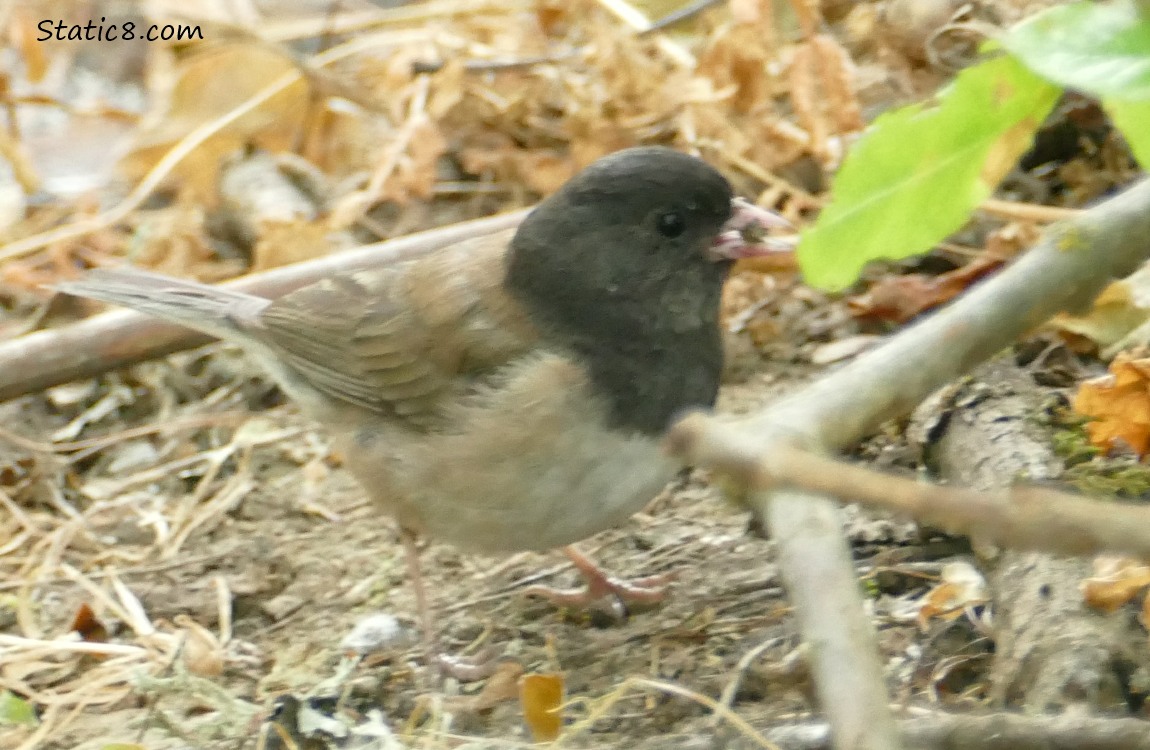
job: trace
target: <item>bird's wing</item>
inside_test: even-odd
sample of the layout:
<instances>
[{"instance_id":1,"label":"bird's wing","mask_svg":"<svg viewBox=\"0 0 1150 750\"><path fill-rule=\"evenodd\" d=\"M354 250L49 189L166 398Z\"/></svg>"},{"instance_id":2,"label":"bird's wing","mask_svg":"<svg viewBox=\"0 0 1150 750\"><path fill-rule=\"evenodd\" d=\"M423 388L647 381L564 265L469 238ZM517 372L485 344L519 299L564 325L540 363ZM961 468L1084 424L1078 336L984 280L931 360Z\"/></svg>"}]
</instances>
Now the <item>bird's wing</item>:
<instances>
[{"instance_id":1,"label":"bird's wing","mask_svg":"<svg viewBox=\"0 0 1150 750\"><path fill-rule=\"evenodd\" d=\"M442 411L472 378L505 364L530 349L536 335L521 307L503 291L504 257L511 232L502 232L464 242L420 259L392 267L330 277L277 299L259 317L264 339L309 383L328 396L386 415L394 415L416 424L424 423Z\"/></svg>"}]
</instances>

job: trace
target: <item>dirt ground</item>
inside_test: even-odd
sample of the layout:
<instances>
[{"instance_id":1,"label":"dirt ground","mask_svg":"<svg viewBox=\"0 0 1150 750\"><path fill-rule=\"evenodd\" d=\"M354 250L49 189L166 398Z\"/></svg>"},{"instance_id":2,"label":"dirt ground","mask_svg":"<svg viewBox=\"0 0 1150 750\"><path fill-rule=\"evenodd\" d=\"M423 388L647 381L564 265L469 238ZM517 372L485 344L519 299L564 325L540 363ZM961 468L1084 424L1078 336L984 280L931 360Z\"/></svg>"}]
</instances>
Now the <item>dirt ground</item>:
<instances>
[{"instance_id":1,"label":"dirt ground","mask_svg":"<svg viewBox=\"0 0 1150 750\"><path fill-rule=\"evenodd\" d=\"M5 464L60 480L87 520L60 557L109 592L100 571L114 568L153 623L163 628L190 621L210 632L223 655L223 674L206 678L190 674L184 662L149 666L147 681L135 675L125 698L77 714L44 744L45 748L101 747L118 741L148 747L257 747L270 716L285 725L283 695L298 699L349 728L374 716L407 742L456 744L455 736L530 741L514 691L500 697L491 680L429 688L396 529L367 502L324 442L236 352L214 345L42 397L29 397L3 406L4 423L24 436L46 436L101 401L126 390L119 409L85 431L84 436L113 433L137 425L176 425L196 415L235 413L235 409L257 409L237 432L235 425L164 431L57 458L8 451ZM772 561L772 543L748 532L748 516L696 472L687 472L625 526L589 540L583 548L618 575L674 574L672 593L665 603L618 618L604 611L566 612L520 593L527 584L574 585L576 575L560 553L483 559L432 543L422 554L445 651L502 659L502 670L562 674L567 698L565 741L572 746L620 747L680 734L714 735L714 711L693 699L625 683L630 677L657 680L715 699L739 677L730 705L740 717L760 727L811 715L787 604ZM132 642L131 630L81 585L58 581L31 587L37 625L48 637L68 631L81 605L90 604L112 642ZM722 410L743 411L801 380L803 367L762 362L742 382L725 387ZM393 614L403 627L399 637L357 663L342 658L341 641L363 617ZM246 491L223 505L218 494L194 510L188 504L200 483L221 486L242 477ZM180 471L150 471L177 456L206 455L225 446L215 477L194 461ZM912 636L903 625L884 634L890 657L897 657ZM870 544L903 526L868 522L860 544ZM230 596L230 642L221 643L220 587ZM30 514L64 524L57 508L38 507L29 490ZM177 546L174 537L189 512L201 514ZM238 433L253 447L227 449ZM740 659L758 647L758 658L740 667ZM305 727L297 738L325 735Z\"/></svg>"},{"instance_id":2,"label":"dirt ground","mask_svg":"<svg viewBox=\"0 0 1150 750\"><path fill-rule=\"evenodd\" d=\"M533 583L574 586L576 574L560 552L483 559L431 542L422 555L444 651L494 660L494 675L437 684L424 660L396 528L365 499L319 432L236 349L213 345L0 404L0 649L0 750L117 750L522 747L533 740L516 684L519 674L562 677L562 746L634 748L764 747L765 728L820 719L770 540L749 524L748 514L700 471L686 472L626 525L584 542L583 549L619 576L674 575L666 602L630 613L564 611L522 593ZM820 207L837 148L819 148L815 132L848 142L872 116L904 101L927 99L954 71L913 57L943 24L960 32L1008 24L1044 2L926 3L924 14L897 11L907 3L821 3L856 78L843 105L816 87L797 94L826 104L797 114L785 93L805 79L743 79L802 46L776 46L773 15L754 13L731 27L703 25L697 46L703 80L680 76L675 39L656 41L606 16L585 28L564 4L542 3L540 17L571 51L551 61L572 75L464 74L464 67L444 66L431 84L413 73L430 51L455 51L490 64L541 55L538 19L519 15L453 14L442 38L332 75L341 93L362 89L390 109L386 140L374 108L308 151L331 184L304 201L320 216L361 215L363 164L403 163L367 202L383 206L368 237L347 232L350 245L527 204L554 189L578 163L619 146L691 133L687 142L711 143L737 175L736 188L805 221ZM844 517L894 699L907 706L986 708L993 641L984 600L951 617L923 618L923 604L948 563L972 560L968 543L848 509ZM0 321L12 337L92 312L42 295L43 286L85 268L131 257L147 268L214 281L332 251L326 223L301 221L256 241L231 237L258 213L255 202L224 201L225 233L191 192L179 202L136 206L133 217L6 267L13 300L0 299ZM817 362L842 361L925 308L863 324L838 301L761 270L733 277L724 319L743 326L720 411L744 412L818 376ZM290 117L331 93L301 86L261 117L292 137L256 132L203 149L174 176L204 181L226 199L220 155L253 142L277 154L298 140ZM296 62L270 56L263 43L240 45L203 69L190 58L179 81L214 92L219 70L261 72L269 83ZM870 439L857 456L882 470L916 472L920 458L899 424ZM86 125L38 134L55 162L83 164L114 149L88 139ZM259 86L217 109L211 96L159 113L156 122L197 129L254 96ZM1063 174L1066 205L1082 205L1113 185L1094 162ZM345 641L366 618L396 618L399 633L356 656ZM184 137L185 130L161 128L140 141L137 180ZM97 72L76 79L87 88L107 77L106 99L116 102L111 62L144 70L146 62L102 49ZM58 215L44 210L26 232L88 219L93 207L84 201ZM1041 204L1057 191L1030 175L1006 197ZM957 250L984 248L989 226L957 237ZM37 711L37 723L12 722L11 696ZM729 105L697 92L745 88ZM958 262L934 258L920 267L930 278ZM407 162L380 157L380 149L413 152ZM951 46L972 53L976 46L959 33ZM561 121L549 102L571 100ZM893 265L869 279L915 269ZM1128 644L1144 651L1140 629Z\"/></svg>"}]
</instances>

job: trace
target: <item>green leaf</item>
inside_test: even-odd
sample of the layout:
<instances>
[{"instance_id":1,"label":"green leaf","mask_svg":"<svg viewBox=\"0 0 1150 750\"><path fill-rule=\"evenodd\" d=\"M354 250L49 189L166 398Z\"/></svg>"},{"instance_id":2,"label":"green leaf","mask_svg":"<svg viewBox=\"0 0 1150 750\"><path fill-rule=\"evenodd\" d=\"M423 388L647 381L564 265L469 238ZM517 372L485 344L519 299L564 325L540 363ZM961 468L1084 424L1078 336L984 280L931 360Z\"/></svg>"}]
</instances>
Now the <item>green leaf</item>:
<instances>
[{"instance_id":1,"label":"green leaf","mask_svg":"<svg viewBox=\"0 0 1150 750\"><path fill-rule=\"evenodd\" d=\"M39 722L31 705L8 690L2 690L0 694L0 726L8 725L31 726L36 726Z\"/></svg>"},{"instance_id":2,"label":"green leaf","mask_svg":"<svg viewBox=\"0 0 1150 750\"><path fill-rule=\"evenodd\" d=\"M817 223L803 234L798 254L806 282L835 291L853 283L866 263L879 258L901 258L925 252L965 223L973 209L986 198L1032 143L1033 135L1057 100L1060 91L1009 56L1001 56L966 69L939 96L938 106L914 105L880 116L851 150L834 183L832 202L820 213Z\"/></svg>"},{"instance_id":3,"label":"green leaf","mask_svg":"<svg viewBox=\"0 0 1150 750\"><path fill-rule=\"evenodd\" d=\"M1103 105L1115 126L1122 132L1136 159L1144 170L1150 171L1150 104L1150 100L1137 101L1107 98L1103 100Z\"/></svg>"},{"instance_id":4,"label":"green leaf","mask_svg":"<svg viewBox=\"0 0 1150 750\"><path fill-rule=\"evenodd\" d=\"M1020 23L999 39L1000 43L1033 70L1055 83L1099 96L1135 100L1150 98L1150 20L1143 18L1130 0L1120 0L1110 3L1081 2L1051 8Z\"/></svg>"}]
</instances>

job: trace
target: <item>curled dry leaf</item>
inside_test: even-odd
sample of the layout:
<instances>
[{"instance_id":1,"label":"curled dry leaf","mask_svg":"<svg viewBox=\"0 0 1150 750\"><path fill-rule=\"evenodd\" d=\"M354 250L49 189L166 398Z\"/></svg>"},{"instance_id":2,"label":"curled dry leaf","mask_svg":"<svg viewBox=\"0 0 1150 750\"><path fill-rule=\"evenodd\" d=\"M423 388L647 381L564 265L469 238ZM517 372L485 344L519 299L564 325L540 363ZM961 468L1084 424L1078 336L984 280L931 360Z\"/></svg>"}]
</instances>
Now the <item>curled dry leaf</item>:
<instances>
[{"instance_id":1,"label":"curled dry leaf","mask_svg":"<svg viewBox=\"0 0 1150 750\"><path fill-rule=\"evenodd\" d=\"M1129 447L1140 457L1145 456L1150 445L1150 358L1137 358L1126 352L1119 354L1111 364L1109 374L1082 383L1071 404L1075 412L1092 419L1085 427L1091 445L1109 451L1121 445Z\"/></svg>"},{"instance_id":2,"label":"curled dry leaf","mask_svg":"<svg viewBox=\"0 0 1150 750\"><path fill-rule=\"evenodd\" d=\"M864 294L847 300L850 310L855 317L903 323L926 311L949 301L975 283L1001 267L1003 260L984 255L958 269L936 276L921 274L911 274L887 277L879 281Z\"/></svg>"},{"instance_id":3,"label":"curled dry leaf","mask_svg":"<svg viewBox=\"0 0 1150 750\"><path fill-rule=\"evenodd\" d=\"M108 639L108 632L106 627L96 616L90 605L85 602L79 606L71 624L69 630L78 633L85 642L105 643Z\"/></svg>"},{"instance_id":4,"label":"curled dry leaf","mask_svg":"<svg viewBox=\"0 0 1150 750\"><path fill-rule=\"evenodd\" d=\"M970 607L985 604L988 600L987 586L984 577L973 565L965 562L957 562L946 565L943 570L941 582L923 597L917 619L920 627L925 628L931 619L954 620Z\"/></svg>"},{"instance_id":5,"label":"curled dry leaf","mask_svg":"<svg viewBox=\"0 0 1150 750\"><path fill-rule=\"evenodd\" d=\"M804 44L796 49L792 62L790 76L792 104L800 122L810 137L810 149L812 154L821 161L825 163L829 156L828 142L830 130L822 103L823 93L818 85L819 75L818 51L811 44Z\"/></svg>"},{"instance_id":6,"label":"curled dry leaf","mask_svg":"<svg viewBox=\"0 0 1150 750\"><path fill-rule=\"evenodd\" d=\"M184 614L174 618L175 624L184 630L185 637L182 650L183 660L189 672L202 677L214 677L222 674L224 665L224 650L216 637L208 630Z\"/></svg>"},{"instance_id":7,"label":"curled dry leaf","mask_svg":"<svg viewBox=\"0 0 1150 750\"><path fill-rule=\"evenodd\" d=\"M134 218L133 263L161 273L192 276L210 283L233 275L240 270L237 264L221 264L208 236L203 207L191 200L181 200L171 206L137 214Z\"/></svg>"},{"instance_id":8,"label":"curled dry leaf","mask_svg":"<svg viewBox=\"0 0 1150 750\"><path fill-rule=\"evenodd\" d=\"M1150 263L1127 277L1111 284L1094 300L1089 311L1081 315L1058 314L1049 324L1064 335L1068 332L1076 336L1085 337L1098 348L1107 348L1113 345L1123 349L1122 342L1129 335L1136 337L1135 331L1150 319Z\"/></svg>"},{"instance_id":9,"label":"curled dry leaf","mask_svg":"<svg viewBox=\"0 0 1150 750\"><path fill-rule=\"evenodd\" d=\"M523 674L523 667L516 661L501 661L495 666L495 670L487 679L482 690L474 696L460 697L455 708L477 714L483 714L489 712L502 703L515 700L520 695L519 681Z\"/></svg>"},{"instance_id":10,"label":"curled dry leaf","mask_svg":"<svg viewBox=\"0 0 1150 750\"><path fill-rule=\"evenodd\" d=\"M1150 586L1150 568L1144 561L1130 558L1109 556L1100 556L1093 561L1094 575L1080 584L1084 602L1090 607L1106 612L1113 612L1128 603Z\"/></svg>"},{"instance_id":11,"label":"curled dry leaf","mask_svg":"<svg viewBox=\"0 0 1150 750\"><path fill-rule=\"evenodd\" d=\"M771 58L759 40L760 31L757 25L740 24L723 34L700 58L697 70L701 74L707 76L718 90L734 88L729 103L740 113L748 113L766 106L777 84L767 72Z\"/></svg>"}]
</instances>

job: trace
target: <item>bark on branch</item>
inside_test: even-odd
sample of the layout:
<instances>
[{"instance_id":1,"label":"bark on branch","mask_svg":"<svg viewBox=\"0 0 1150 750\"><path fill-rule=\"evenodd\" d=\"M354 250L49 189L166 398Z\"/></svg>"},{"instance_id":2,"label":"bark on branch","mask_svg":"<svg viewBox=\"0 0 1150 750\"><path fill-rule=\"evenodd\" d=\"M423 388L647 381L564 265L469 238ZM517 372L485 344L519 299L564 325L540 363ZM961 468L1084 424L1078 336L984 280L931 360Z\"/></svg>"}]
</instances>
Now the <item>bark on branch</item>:
<instances>
[{"instance_id":1,"label":"bark on branch","mask_svg":"<svg viewBox=\"0 0 1150 750\"><path fill-rule=\"evenodd\" d=\"M1008 269L977 287L948 308L901 333L882 346L779 403L741 420L694 419L673 429L670 443L685 462L707 465L717 456L743 466L752 466L781 443L797 443L817 452L842 449L871 433L887 420L905 415L934 390L983 361L1059 311L1083 309L1112 280L1130 274L1150 253L1150 183L1144 180L1120 194L1047 231L1042 241ZM836 748L897 748L897 732L889 711L872 629L865 615L838 511L830 502L788 490L754 495L752 503L779 544L780 566L805 639L812 647L812 659L820 700L834 729Z\"/></svg>"}]
</instances>

